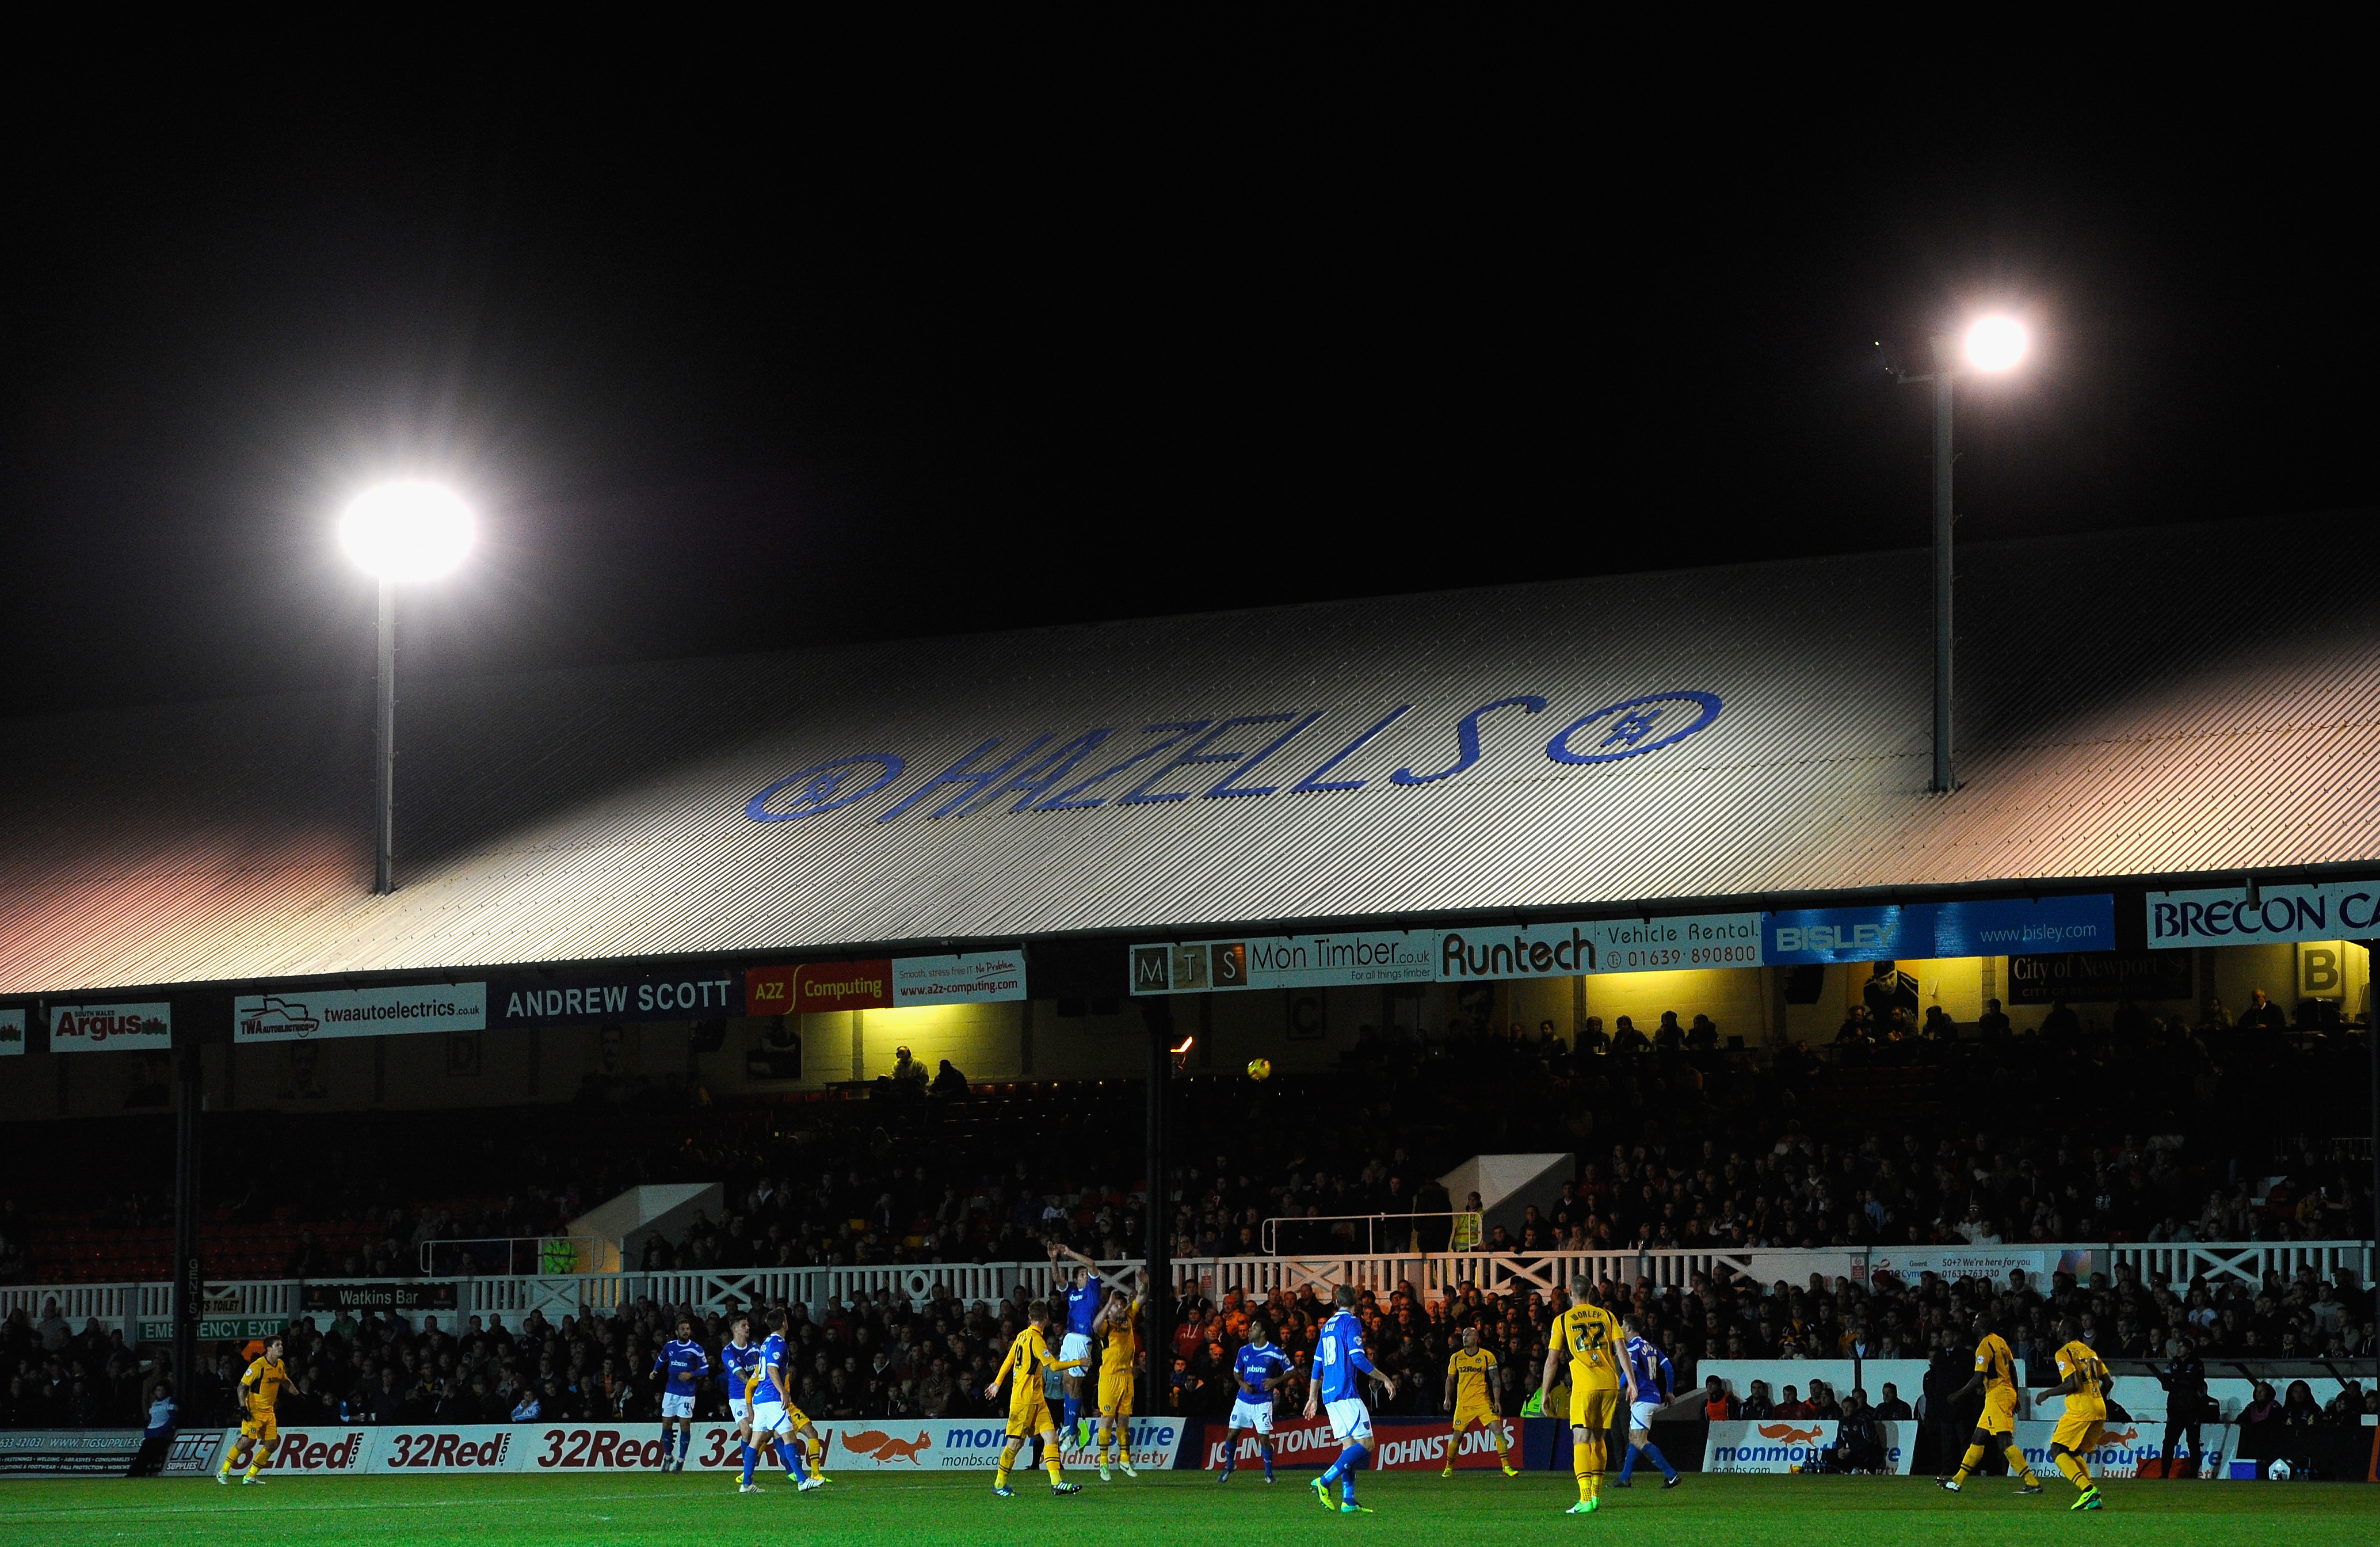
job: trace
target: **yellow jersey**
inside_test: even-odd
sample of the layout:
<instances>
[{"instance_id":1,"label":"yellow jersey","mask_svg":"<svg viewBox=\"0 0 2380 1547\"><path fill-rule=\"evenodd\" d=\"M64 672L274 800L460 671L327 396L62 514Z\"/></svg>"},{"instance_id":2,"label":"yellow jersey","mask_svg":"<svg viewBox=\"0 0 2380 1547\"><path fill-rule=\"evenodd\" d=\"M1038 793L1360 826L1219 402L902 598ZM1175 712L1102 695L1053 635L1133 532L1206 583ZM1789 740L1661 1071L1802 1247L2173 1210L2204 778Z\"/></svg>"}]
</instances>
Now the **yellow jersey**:
<instances>
[{"instance_id":1,"label":"yellow jersey","mask_svg":"<svg viewBox=\"0 0 2380 1547\"><path fill-rule=\"evenodd\" d=\"M2071 1378L2079 1373L2082 1378L2066 1398L2066 1410L2069 1415L2105 1418L2106 1363L2087 1346L2077 1340L2065 1344L2056 1353L2056 1364L2062 1378Z\"/></svg>"},{"instance_id":2,"label":"yellow jersey","mask_svg":"<svg viewBox=\"0 0 2380 1547\"><path fill-rule=\"evenodd\" d=\"M250 1365L242 1379L242 1387L253 1389L244 1393L245 1401L251 1411L270 1414L274 1410L279 1391L289 1380L283 1361L259 1357Z\"/></svg>"},{"instance_id":3,"label":"yellow jersey","mask_svg":"<svg viewBox=\"0 0 2380 1547\"><path fill-rule=\"evenodd\" d=\"M2013 1356L2010 1346L1996 1333L1983 1338L1976 1347L1974 1370L1985 1374L1985 1393L1987 1398L1997 1390L2014 1394Z\"/></svg>"},{"instance_id":4,"label":"yellow jersey","mask_svg":"<svg viewBox=\"0 0 2380 1547\"><path fill-rule=\"evenodd\" d=\"M1570 1356L1570 1379L1572 1389L1594 1390L1618 1389L1624 1383L1621 1364L1624 1342L1619 1322L1609 1311L1591 1304L1582 1304L1566 1310L1552 1323L1548 1349L1568 1349Z\"/></svg>"},{"instance_id":5,"label":"yellow jersey","mask_svg":"<svg viewBox=\"0 0 2380 1547\"><path fill-rule=\"evenodd\" d=\"M1129 1374L1135 1368L1137 1352L1137 1327L1141 1304L1135 1300L1123 1322L1110 1320L1101 1353L1099 1368L1102 1375Z\"/></svg>"},{"instance_id":6,"label":"yellow jersey","mask_svg":"<svg viewBox=\"0 0 2380 1547\"><path fill-rule=\"evenodd\" d=\"M1449 1370L1454 1376L1456 1388L1455 1406L1457 1411L1487 1407L1489 1404L1488 1372L1499 1367L1495 1353L1484 1347L1470 1351L1459 1350L1449 1359Z\"/></svg>"},{"instance_id":7,"label":"yellow jersey","mask_svg":"<svg viewBox=\"0 0 2380 1547\"><path fill-rule=\"evenodd\" d=\"M1002 1363L1000 1376L1013 1381L1010 1397L1012 1411L1020 1411L1046 1402L1041 1377L1043 1369L1077 1369L1085 1360L1060 1361L1052 1358L1046 1342L1038 1329L1029 1325L1018 1334Z\"/></svg>"}]
</instances>

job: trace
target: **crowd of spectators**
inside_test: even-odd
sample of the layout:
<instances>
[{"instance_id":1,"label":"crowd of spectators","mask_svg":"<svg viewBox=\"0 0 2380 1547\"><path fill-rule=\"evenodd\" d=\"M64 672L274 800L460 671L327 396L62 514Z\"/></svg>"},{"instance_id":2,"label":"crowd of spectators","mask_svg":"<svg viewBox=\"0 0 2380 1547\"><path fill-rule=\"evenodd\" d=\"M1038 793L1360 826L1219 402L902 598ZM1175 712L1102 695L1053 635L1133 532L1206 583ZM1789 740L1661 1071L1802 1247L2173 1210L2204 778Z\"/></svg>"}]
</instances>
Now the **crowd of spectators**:
<instances>
[{"instance_id":1,"label":"crowd of spectators","mask_svg":"<svg viewBox=\"0 0 2380 1547\"><path fill-rule=\"evenodd\" d=\"M122 1332L92 1319L78 1331L51 1300L38 1318L21 1309L0 1320L0 1371L6 1371L6 1387L0 1390L0 1427L43 1428L139 1427L146 1402L147 1387L157 1370L153 1358L145 1359L125 1341Z\"/></svg>"}]
</instances>

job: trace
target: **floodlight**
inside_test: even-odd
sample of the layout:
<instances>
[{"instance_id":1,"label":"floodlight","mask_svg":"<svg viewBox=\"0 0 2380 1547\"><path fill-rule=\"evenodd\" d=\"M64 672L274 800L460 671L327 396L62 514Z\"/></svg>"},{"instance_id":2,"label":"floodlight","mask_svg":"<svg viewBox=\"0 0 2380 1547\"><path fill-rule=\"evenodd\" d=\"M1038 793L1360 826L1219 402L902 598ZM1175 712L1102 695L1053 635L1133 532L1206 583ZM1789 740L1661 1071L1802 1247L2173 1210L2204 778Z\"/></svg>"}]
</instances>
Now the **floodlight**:
<instances>
[{"instance_id":1,"label":"floodlight","mask_svg":"<svg viewBox=\"0 0 2380 1547\"><path fill-rule=\"evenodd\" d=\"M338 533L344 549L362 568L384 580L407 580L432 578L452 569L468 551L473 536L472 516L463 502L448 490L424 482L399 482L371 490L352 502L342 518Z\"/></svg>"},{"instance_id":2,"label":"floodlight","mask_svg":"<svg viewBox=\"0 0 2380 1547\"><path fill-rule=\"evenodd\" d=\"M2028 345L2027 332L2022 323L2009 317L1987 317L1973 323L1967 331L1964 341L1964 354L1969 364L1978 371L1996 372L2011 368L2022 359Z\"/></svg>"}]
</instances>

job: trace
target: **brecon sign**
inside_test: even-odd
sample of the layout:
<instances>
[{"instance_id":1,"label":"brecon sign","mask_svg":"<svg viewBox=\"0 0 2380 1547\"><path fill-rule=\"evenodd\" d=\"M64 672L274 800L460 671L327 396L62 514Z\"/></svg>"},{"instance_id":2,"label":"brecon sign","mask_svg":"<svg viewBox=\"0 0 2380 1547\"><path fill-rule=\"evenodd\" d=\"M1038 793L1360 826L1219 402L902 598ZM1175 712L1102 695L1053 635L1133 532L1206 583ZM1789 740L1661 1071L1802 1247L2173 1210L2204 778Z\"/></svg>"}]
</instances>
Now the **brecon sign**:
<instances>
[{"instance_id":1,"label":"brecon sign","mask_svg":"<svg viewBox=\"0 0 2380 1547\"><path fill-rule=\"evenodd\" d=\"M2148 947L2153 949L2363 938L2380 935L2380 882L2365 881L2311 885L2274 885L2260 887L2252 900L2247 887L2237 887L2150 893L2145 902Z\"/></svg>"},{"instance_id":2,"label":"brecon sign","mask_svg":"<svg viewBox=\"0 0 2380 1547\"><path fill-rule=\"evenodd\" d=\"M1722 716L1722 700L1706 690L1680 689L1622 699L1572 718L1554 717L1561 727L1539 747L1533 728L1523 751L1512 753L1513 722L1548 712L1552 700L1525 691L1481 703L1451 723L1452 743L1394 771L1356 774L1354 761L1368 742L1412 712L1412 703L1335 721L1330 711L1312 709L1091 727L1071 735L988 736L950 765L898 793L911 760L894 752L863 751L821 762L771 784L747 801L747 816L759 822L792 822L886 797L872 819L882 823L912 814L941 821L999 810L1047 812L1358 790L1371 786L1422 786L1462 775L1492 756L1572 766L1613 763L1658 751L1707 729ZM1506 749L1490 754L1490 736Z\"/></svg>"}]
</instances>

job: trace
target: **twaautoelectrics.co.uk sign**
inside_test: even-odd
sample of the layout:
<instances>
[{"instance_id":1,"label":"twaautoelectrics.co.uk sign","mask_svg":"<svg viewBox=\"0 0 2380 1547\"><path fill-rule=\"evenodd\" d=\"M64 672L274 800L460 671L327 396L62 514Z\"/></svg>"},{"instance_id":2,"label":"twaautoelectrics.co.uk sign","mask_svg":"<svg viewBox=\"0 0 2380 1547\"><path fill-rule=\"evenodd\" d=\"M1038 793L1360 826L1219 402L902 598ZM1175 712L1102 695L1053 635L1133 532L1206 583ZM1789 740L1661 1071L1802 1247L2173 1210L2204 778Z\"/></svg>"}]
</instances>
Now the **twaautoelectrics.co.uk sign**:
<instances>
[{"instance_id":1,"label":"twaautoelectrics.co.uk sign","mask_svg":"<svg viewBox=\"0 0 2380 1547\"><path fill-rule=\"evenodd\" d=\"M914 813L937 820L994 811L1045 812L1358 790L1369 785L1426 786L1460 776L1490 757L1572 766L1612 763L1658 751L1709 728L1722 715L1722 700L1708 691L1683 689L1638 695L1554 721L1562 727L1541 744L1513 723L1550 710L1548 698L1525 691L1480 704L1452 722L1429 753L1392 770L1365 765L1365 748L1414 710L1407 702L1378 715L1337 716L1319 709L1090 727L1075 735L991 736L922 783L907 784L909 758L894 752L860 752L808 767L761 789L748 801L746 814L758 822L785 822L841 810L882 795L877 822Z\"/></svg>"}]
</instances>

